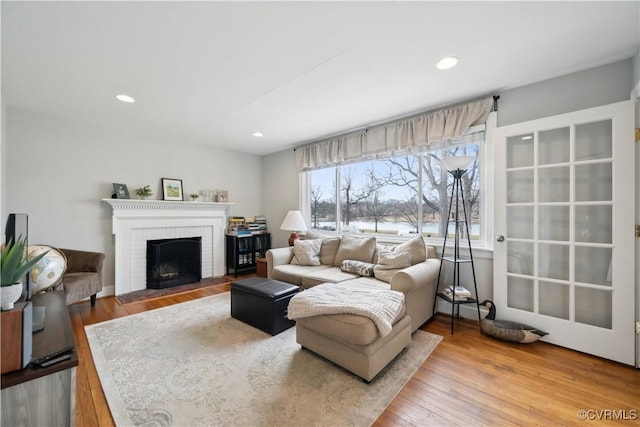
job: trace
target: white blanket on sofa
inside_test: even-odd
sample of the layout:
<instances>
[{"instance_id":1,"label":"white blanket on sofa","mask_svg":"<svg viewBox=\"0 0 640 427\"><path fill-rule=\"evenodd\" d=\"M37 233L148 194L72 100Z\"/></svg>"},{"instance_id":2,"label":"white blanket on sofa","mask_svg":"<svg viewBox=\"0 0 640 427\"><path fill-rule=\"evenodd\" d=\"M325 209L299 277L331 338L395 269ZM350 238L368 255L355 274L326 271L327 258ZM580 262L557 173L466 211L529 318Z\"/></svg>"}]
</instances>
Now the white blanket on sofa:
<instances>
[{"instance_id":1,"label":"white blanket on sofa","mask_svg":"<svg viewBox=\"0 0 640 427\"><path fill-rule=\"evenodd\" d=\"M400 291L356 288L338 283L328 283L315 286L296 294L291 300L288 306L288 318L294 320L300 318L326 314L351 314L363 316L373 320L381 337L389 334L392 328L393 321L404 311L404 294Z\"/></svg>"}]
</instances>

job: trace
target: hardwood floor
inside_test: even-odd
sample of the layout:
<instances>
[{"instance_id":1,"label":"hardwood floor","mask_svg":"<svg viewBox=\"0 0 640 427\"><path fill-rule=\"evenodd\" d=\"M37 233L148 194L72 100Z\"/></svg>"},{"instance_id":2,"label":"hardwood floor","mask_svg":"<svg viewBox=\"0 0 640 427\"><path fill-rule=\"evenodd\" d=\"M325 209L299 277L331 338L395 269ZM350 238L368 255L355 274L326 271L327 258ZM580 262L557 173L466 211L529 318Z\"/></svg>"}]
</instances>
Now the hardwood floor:
<instances>
[{"instance_id":1,"label":"hardwood floor","mask_svg":"<svg viewBox=\"0 0 640 427\"><path fill-rule=\"evenodd\" d=\"M526 345L509 344L481 335L477 322L462 319L457 321L455 335L449 334L450 317L438 313L433 321L423 325L421 329L444 336L442 341L377 421L374 426L477 426L584 425L578 411L585 410L591 425L640 425L640 370L552 345L540 342ZM227 291L230 285L226 283L153 300L122 305L113 297L100 298L92 309L89 302L77 303L69 307L80 362L77 371L76 425L81 426L114 426L91 356L84 329L87 325Z\"/></svg>"}]
</instances>

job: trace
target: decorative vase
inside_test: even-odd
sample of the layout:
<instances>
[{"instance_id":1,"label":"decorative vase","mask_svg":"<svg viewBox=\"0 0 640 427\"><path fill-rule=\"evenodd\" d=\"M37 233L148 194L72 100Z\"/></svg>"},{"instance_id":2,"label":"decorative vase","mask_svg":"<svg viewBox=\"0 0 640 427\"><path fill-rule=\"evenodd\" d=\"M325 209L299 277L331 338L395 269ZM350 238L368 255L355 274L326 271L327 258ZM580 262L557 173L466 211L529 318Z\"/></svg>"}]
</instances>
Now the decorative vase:
<instances>
[{"instance_id":1,"label":"decorative vase","mask_svg":"<svg viewBox=\"0 0 640 427\"><path fill-rule=\"evenodd\" d=\"M21 297L23 289L22 283L17 283L12 285L0 287L0 305L2 310L5 311L12 310L14 307L14 303Z\"/></svg>"}]
</instances>

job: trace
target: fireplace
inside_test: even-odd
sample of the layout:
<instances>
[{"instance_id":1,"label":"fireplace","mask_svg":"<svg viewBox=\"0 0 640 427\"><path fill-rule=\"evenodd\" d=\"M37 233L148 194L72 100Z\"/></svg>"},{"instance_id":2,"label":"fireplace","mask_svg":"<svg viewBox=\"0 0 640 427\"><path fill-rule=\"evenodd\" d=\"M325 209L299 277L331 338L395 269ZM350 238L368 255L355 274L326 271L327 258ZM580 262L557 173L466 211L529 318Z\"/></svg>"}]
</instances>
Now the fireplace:
<instances>
[{"instance_id":1,"label":"fireplace","mask_svg":"<svg viewBox=\"0 0 640 427\"><path fill-rule=\"evenodd\" d=\"M194 202L125 199L103 199L103 202L111 206L113 210L112 219L112 231L115 236L115 292L115 296L147 288L147 246L146 242L150 240L201 237L201 278L222 277L225 273L225 252L224 241L227 211L232 204L212 202Z\"/></svg>"},{"instance_id":2,"label":"fireplace","mask_svg":"<svg viewBox=\"0 0 640 427\"><path fill-rule=\"evenodd\" d=\"M182 238L151 240L147 240L147 288L160 289L191 283L197 282L201 280L201 237L192 237L188 238Z\"/></svg>"}]
</instances>

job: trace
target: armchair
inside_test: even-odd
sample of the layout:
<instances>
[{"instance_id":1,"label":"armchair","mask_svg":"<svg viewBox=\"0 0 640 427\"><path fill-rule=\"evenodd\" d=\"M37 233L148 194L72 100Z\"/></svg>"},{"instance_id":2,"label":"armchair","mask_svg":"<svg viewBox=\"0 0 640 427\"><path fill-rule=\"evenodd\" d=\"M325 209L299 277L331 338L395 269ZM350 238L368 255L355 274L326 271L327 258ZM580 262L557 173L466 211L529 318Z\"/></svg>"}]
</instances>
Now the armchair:
<instances>
[{"instance_id":1,"label":"armchair","mask_svg":"<svg viewBox=\"0 0 640 427\"><path fill-rule=\"evenodd\" d=\"M62 279L62 283L58 287L62 286L66 295L66 303L69 305L84 299L90 297L92 307L95 306L96 298L97 293L102 290L103 273L103 265L105 257L104 253L66 249L58 248L67 257L67 269Z\"/></svg>"}]
</instances>

